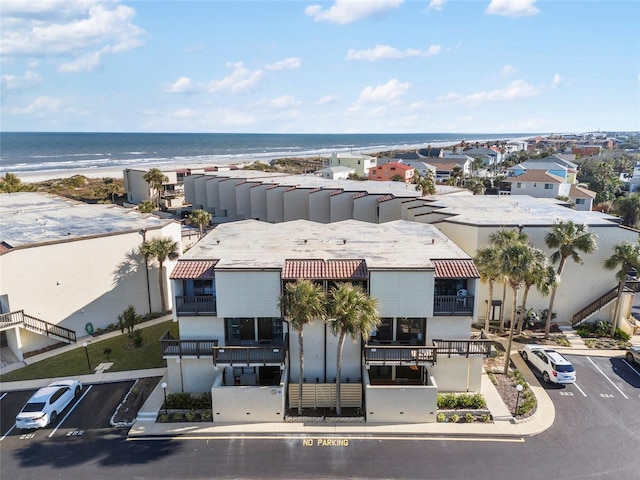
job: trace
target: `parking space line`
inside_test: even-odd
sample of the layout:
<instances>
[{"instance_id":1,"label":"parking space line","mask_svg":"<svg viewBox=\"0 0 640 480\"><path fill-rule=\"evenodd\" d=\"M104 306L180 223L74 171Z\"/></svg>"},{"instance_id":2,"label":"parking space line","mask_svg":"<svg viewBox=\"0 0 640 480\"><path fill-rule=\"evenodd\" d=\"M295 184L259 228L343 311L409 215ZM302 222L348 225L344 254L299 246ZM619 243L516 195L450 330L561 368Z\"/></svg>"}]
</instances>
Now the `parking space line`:
<instances>
[{"instance_id":1,"label":"parking space line","mask_svg":"<svg viewBox=\"0 0 640 480\"><path fill-rule=\"evenodd\" d=\"M4 398L8 393L9 392L5 392L0 396L0 400Z\"/></svg>"},{"instance_id":2,"label":"parking space line","mask_svg":"<svg viewBox=\"0 0 640 480\"><path fill-rule=\"evenodd\" d=\"M629 397L616 385L591 359L592 358L587 357L587 358L598 371L612 384L614 388L616 388L625 399L629 399Z\"/></svg>"},{"instance_id":3,"label":"parking space line","mask_svg":"<svg viewBox=\"0 0 640 480\"><path fill-rule=\"evenodd\" d=\"M78 405L91 389L93 385L90 385L86 390L85 392L80 398L68 412L51 432L48 436L49 438L53 436L54 434Z\"/></svg>"},{"instance_id":4,"label":"parking space line","mask_svg":"<svg viewBox=\"0 0 640 480\"><path fill-rule=\"evenodd\" d=\"M4 438L8 436L13 430L15 427L16 429L16 424L14 423L12 427L0 438L0 441L4 440Z\"/></svg>"},{"instance_id":5,"label":"parking space line","mask_svg":"<svg viewBox=\"0 0 640 480\"><path fill-rule=\"evenodd\" d=\"M586 393L579 387L577 383L574 383L574 385L584 397L587 397Z\"/></svg>"},{"instance_id":6,"label":"parking space line","mask_svg":"<svg viewBox=\"0 0 640 480\"><path fill-rule=\"evenodd\" d=\"M639 376L640 376L640 372L639 372L628 362L624 359L621 360L635 373Z\"/></svg>"}]
</instances>

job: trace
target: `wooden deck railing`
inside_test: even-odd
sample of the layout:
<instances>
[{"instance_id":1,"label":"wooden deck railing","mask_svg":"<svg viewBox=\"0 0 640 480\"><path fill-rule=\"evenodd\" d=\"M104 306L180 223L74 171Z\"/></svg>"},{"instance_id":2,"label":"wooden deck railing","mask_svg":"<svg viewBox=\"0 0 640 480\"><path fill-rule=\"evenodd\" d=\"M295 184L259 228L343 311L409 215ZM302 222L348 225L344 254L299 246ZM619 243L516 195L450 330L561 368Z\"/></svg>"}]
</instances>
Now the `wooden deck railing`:
<instances>
[{"instance_id":1,"label":"wooden deck railing","mask_svg":"<svg viewBox=\"0 0 640 480\"><path fill-rule=\"evenodd\" d=\"M249 365L253 364L270 365L284 365L286 358L286 346L282 343L275 343L268 345L259 344L247 346L214 346L212 349L214 365L222 364L235 365Z\"/></svg>"},{"instance_id":2,"label":"wooden deck railing","mask_svg":"<svg viewBox=\"0 0 640 480\"><path fill-rule=\"evenodd\" d=\"M175 296L175 308L178 316L182 315L187 316L210 315L215 316L217 311L216 304L216 297L211 295L206 296Z\"/></svg>"},{"instance_id":3,"label":"wooden deck railing","mask_svg":"<svg viewBox=\"0 0 640 480\"><path fill-rule=\"evenodd\" d=\"M76 343L76 331L45 321L24 313L23 310L16 311L0 314L0 327L4 327L16 325L22 325L23 327L39 333L65 341L69 343Z\"/></svg>"},{"instance_id":4,"label":"wooden deck railing","mask_svg":"<svg viewBox=\"0 0 640 480\"><path fill-rule=\"evenodd\" d=\"M209 357L213 356L212 349L219 344L217 339L206 339L192 340L174 339L168 330L160 339L160 345L161 355L164 357L177 357L181 358L184 356Z\"/></svg>"},{"instance_id":5,"label":"wooden deck railing","mask_svg":"<svg viewBox=\"0 0 640 480\"><path fill-rule=\"evenodd\" d=\"M571 321L572 327L577 325L590 315L598 311L617 298L618 287L616 286L595 300L585 307L574 314ZM636 293L640 292L640 281L626 281L624 287L626 292Z\"/></svg>"},{"instance_id":6,"label":"wooden deck railing","mask_svg":"<svg viewBox=\"0 0 640 480\"><path fill-rule=\"evenodd\" d=\"M432 346L418 345L373 345L369 344L364 347L364 353L365 363L372 365L423 365L436 362L436 347Z\"/></svg>"},{"instance_id":7,"label":"wooden deck railing","mask_svg":"<svg viewBox=\"0 0 640 480\"><path fill-rule=\"evenodd\" d=\"M454 356L463 356L467 357L472 356L481 356L488 358L491 353L491 340L476 339L472 340L450 340L434 339L433 343L437 348L437 352L438 356L445 356L449 357Z\"/></svg>"},{"instance_id":8,"label":"wooden deck railing","mask_svg":"<svg viewBox=\"0 0 640 480\"><path fill-rule=\"evenodd\" d=\"M459 297L455 295L434 295L434 315L450 315L454 316L459 315L465 315L463 316L473 315L474 297L469 295L464 297Z\"/></svg>"}]
</instances>

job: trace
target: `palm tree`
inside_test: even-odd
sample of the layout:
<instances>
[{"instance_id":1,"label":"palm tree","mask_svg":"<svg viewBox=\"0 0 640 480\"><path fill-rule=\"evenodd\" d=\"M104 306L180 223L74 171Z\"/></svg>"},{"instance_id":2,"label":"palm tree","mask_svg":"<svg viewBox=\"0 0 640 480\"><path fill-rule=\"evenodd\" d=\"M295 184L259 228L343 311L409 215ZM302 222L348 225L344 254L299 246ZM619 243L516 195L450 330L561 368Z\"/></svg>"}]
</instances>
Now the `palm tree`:
<instances>
[{"instance_id":1,"label":"palm tree","mask_svg":"<svg viewBox=\"0 0 640 480\"><path fill-rule=\"evenodd\" d=\"M519 229L506 229L502 228L489 235L489 241L498 251L498 258L502 257L502 252L511 246L521 243L525 243L528 242L528 236ZM503 286L502 300L499 319L500 323L499 329L500 333L504 331L504 309L506 301L506 294L507 282L501 267L498 271L502 280Z\"/></svg>"},{"instance_id":2,"label":"palm tree","mask_svg":"<svg viewBox=\"0 0 640 480\"><path fill-rule=\"evenodd\" d=\"M326 299L322 286L314 283L306 279L301 279L294 283L286 283L283 293L279 296L279 307L283 316L289 318L289 323L292 329L298 333L299 357L299 370L298 415L302 415L302 396L304 372L303 329L306 324L311 323L314 319L319 318L324 319L326 310Z\"/></svg>"},{"instance_id":3,"label":"palm tree","mask_svg":"<svg viewBox=\"0 0 640 480\"><path fill-rule=\"evenodd\" d=\"M174 241L171 237L164 237L160 238L155 238L148 241L144 241L140 248L140 253L144 256L145 261L156 260L159 265L159 286L161 297L161 309L162 313L167 311L164 285L163 264L168 259L172 260L178 257L179 253L178 249L179 247L178 242Z\"/></svg>"},{"instance_id":4,"label":"palm tree","mask_svg":"<svg viewBox=\"0 0 640 480\"><path fill-rule=\"evenodd\" d=\"M328 314L331 318L330 322L333 333L339 337L337 349L336 380L336 414L341 415L340 389L341 381L342 352L347 333L355 340L360 336L365 343L370 337L370 332L380 324L377 309L377 300L368 296L361 287L346 283L341 283L331 289L328 304Z\"/></svg>"},{"instance_id":5,"label":"palm tree","mask_svg":"<svg viewBox=\"0 0 640 480\"><path fill-rule=\"evenodd\" d=\"M613 270L620 267L616 274L616 278L619 283L615 310L611 328L611 336L613 337L618 324L619 317L621 313L621 301L626 281L630 271L634 268L640 271L640 244L635 244L628 242L623 242L614 246L612 256L606 259L604 263L604 267L609 270Z\"/></svg>"},{"instance_id":6,"label":"palm tree","mask_svg":"<svg viewBox=\"0 0 640 480\"><path fill-rule=\"evenodd\" d=\"M579 252L583 252L589 254L597 251L597 235L588 231L588 226L583 224L577 224L572 221L560 221L553 226L551 230L545 236L545 242L548 248L557 250L553 252L550 258L552 263L558 263L557 273L559 278L559 282L565 265L568 258L571 258L575 263L582 264L583 262ZM549 339L550 328L554 302L557 289L557 284L551 291L550 299L545 326L544 338Z\"/></svg>"},{"instance_id":7,"label":"palm tree","mask_svg":"<svg viewBox=\"0 0 640 480\"><path fill-rule=\"evenodd\" d=\"M522 331L526 309L526 304L530 287L535 286L544 297L549 294L551 289L557 282L557 275L554 268L548 264L547 259L543 252L536 248L533 253L532 261L524 276L524 286L522 302L520 306L520 312L518 320L516 333L519 335Z\"/></svg>"},{"instance_id":8,"label":"palm tree","mask_svg":"<svg viewBox=\"0 0 640 480\"><path fill-rule=\"evenodd\" d=\"M494 284L502 278L500 272L500 265L498 261L499 251L495 246L487 246L477 250L474 262L480 274L481 282L488 282L489 289L487 305L485 315L485 323L484 328L487 333L489 332L490 322L490 310L492 305Z\"/></svg>"},{"instance_id":9,"label":"palm tree","mask_svg":"<svg viewBox=\"0 0 640 480\"><path fill-rule=\"evenodd\" d=\"M154 211L155 207L153 202L149 200L142 200L138 205L138 211L142 213L150 213Z\"/></svg>"},{"instance_id":10,"label":"palm tree","mask_svg":"<svg viewBox=\"0 0 640 480\"><path fill-rule=\"evenodd\" d=\"M534 267L535 262L544 257L543 253L529 243L519 242L505 248L501 253L502 265L502 272L512 289L513 294L512 311L509 332L509 336L503 373L507 375L509 366L514 327L516 320L519 292L525 283L528 274Z\"/></svg>"},{"instance_id":11,"label":"palm tree","mask_svg":"<svg viewBox=\"0 0 640 480\"><path fill-rule=\"evenodd\" d=\"M426 171L424 176L422 176L415 170L412 182L415 184L415 189L423 195L433 195L436 193L435 180L433 171L429 169Z\"/></svg>"},{"instance_id":12,"label":"palm tree","mask_svg":"<svg viewBox=\"0 0 640 480\"><path fill-rule=\"evenodd\" d=\"M159 207L160 194L161 190L163 184L169 181L168 177L160 170L157 168L151 168L148 172L144 174L143 178L149 185L150 189L152 189L154 194L155 202L156 207Z\"/></svg>"},{"instance_id":13,"label":"palm tree","mask_svg":"<svg viewBox=\"0 0 640 480\"><path fill-rule=\"evenodd\" d=\"M623 225L635 228L640 221L640 194L636 193L621 197L616 202L616 213L621 216Z\"/></svg>"},{"instance_id":14,"label":"palm tree","mask_svg":"<svg viewBox=\"0 0 640 480\"><path fill-rule=\"evenodd\" d=\"M198 226L199 230L200 239L203 235L203 230L205 226L208 226L211 220L211 214L202 209L198 209L191 212L188 218L190 223Z\"/></svg>"},{"instance_id":15,"label":"palm tree","mask_svg":"<svg viewBox=\"0 0 640 480\"><path fill-rule=\"evenodd\" d=\"M457 186L460 185L461 181L464 176L464 172L463 168L459 165L455 165L452 169L450 173L451 177L453 180L453 185Z\"/></svg>"}]
</instances>

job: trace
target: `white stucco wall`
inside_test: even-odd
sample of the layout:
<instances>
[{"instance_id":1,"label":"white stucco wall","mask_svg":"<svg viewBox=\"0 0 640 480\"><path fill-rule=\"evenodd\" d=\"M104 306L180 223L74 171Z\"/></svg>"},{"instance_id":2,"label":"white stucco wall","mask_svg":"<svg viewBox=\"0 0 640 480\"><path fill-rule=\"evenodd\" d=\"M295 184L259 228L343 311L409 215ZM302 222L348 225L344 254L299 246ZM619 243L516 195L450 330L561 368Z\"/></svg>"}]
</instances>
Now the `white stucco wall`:
<instances>
[{"instance_id":1,"label":"white stucco wall","mask_svg":"<svg viewBox=\"0 0 640 480\"><path fill-rule=\"evenodd\" d=\"M167 358L167 393L178 393L182 392L191 393L201 393L209 391L216 377L223 369L216 370L212 363L211 357L201 358L181 358Z\"/></svg>"},{"instance_id":2,"label":"white stucco wall","mask_svg":"<svg viewBox=\"0 0 640 480\"><path fill-rule=\"evenodd\" d=\"M251 218L251 193L252 187L260 184L255 182L245 182L238 185L235 190L236 200L236 215L239 220Z\"/></svg>"},{"instance_id":3,"label":"white stucco wall","mask_svg":"<svg viewBox=\"0 0 640 480\"><path fill-rule=\"evenodd\" d=\"M195 339L219 339L219 345L224 345L225 334L224 325L224 319L216 317L207 317L203 316L191 317L187 317L181 316L179 322L180 339L188 340Z\"/></svg>"},{"instance_id":4,"label":"white stucco wall","mask_svg":"<svg viewBox=\"0 0 640 480\"><path fill-rule=\"evenodd\" d=\"M308 215L308 205L310 189L304 188L296 188L296 189L285 191L283 194L283 209L284 221L291 221L301 219L307 219Z\"/></svg>"},{"instance_id":5,"label":"white stucco wall","mask_svg":"<svg viewBox=\"0 0 640 480\"><path fill-rule=\"evenodd\" d=\"M402 201L396 197L395 199L384 201L379 203L379 215L378 222L381 223L397 220L402 218Z\"/></svg>"},{"instance_id":6,"label":"white stucco wall","mask_svg":"<svg viewBox=\"0 0 640 480\"><path fill-rule=\"evenodd\" d=\"M267 198L267 221L273 223L278 223L284 221L284 210L283 199L284 191L290 187L277 186L267 190L266 194Z\"/></svg>"},{"instance_id":7,"label":"white stucco wall","mask_svg":"<svg viewBox=\"0 0 640 480\"><path fill-rule=\"evenodd\" d=\"M284 402L284 385L274 386L240 386L226 387L221 385L221 381L218 377L211 391L212 397L214 423L247 423L280 422L284 420L285 407Z\"/></svg>"},{"instance_id":8,"label":"white stucco wall","mask_svg":"<svg viewBox=\"0 0 640 480\"><path fill-rule=\"evenodd\" d=\"M372 386L366 377L365 396L366 418L367 423L436 423L438 386L431 381L432 385L422 386Z\"/></svg>"},{"instance_id":9,"label":"white stucco wall","mask_svg":"<svg viewBox=\"0 0 640 480\"><path fill-rule=\"evenodd\" d=\"M276 271L259 272L243 271L237 272L221 271L216 273L217 311L218 317L280 317L280 312L278 306L278 298L280 294L280 272Z\"/></svg>"},{"instance_id":10,"label":"white stucco wall","mask_svg":"<svg viewBox=\"0 0 640 480\"><path fill-rule=\"evenodd\" d=\"M426 324L426 344L431 345L434 339L469 339L472 321L471 317L436 316L428 318Z\"/></svg>"},{"instance_id":11,"label":"white stucco wall","mask_svg":"<svg viewBox=\"0 0 640 480\"><path fill-rule=\"evenodd\" d=\"M128 169L123 170L123 178L128 202L136 205L145 200L149 200L150 198L149 184L144 180L144 176L147 172L146 170Z\"/></svg>"},{"instance_id":12,"label":"white stucco wall","mask_svg":"<svg viewBox=\"0 0 640 480\"><path fill-rule=\"evenodd\" d=\"M244 183L245 179L238 179L232 178L219 182L219 193L220 209L226 212L226 216L228 220L237 220L236 191L237 186Z\"/></svg>"},{"instance_id":13,"label":"white stucco wall","mask_svg":"<svg viewBox=\"0 0 640 480\"><path fill-rule=\"evenodd\" d=\"M354 199L353 204L353 219L373 223L378 223L378 199L381 196L370 194L365 196Z\"/></svg>"},{"instance_id":14,"label":"white stucco wall","mask_svg":"<svg viewBox=\"0 0 640 480\"><path fill-rule=\"evenodd\" d=\"M331 218L331 195L334 190L325 190L323 189L309 194L308 205L309 216L308 220L321 223L329 223Z\"/></svg>"},{"instance_id":15,"label":"white stucco wall","mask_svg":"<svg viewBox=\"0 0 640 480\"><path fill-rule=\"evenodd\" d=\"M430 367L430 371L438 386L439 392L480 392L481 388L481 381L483 365L483 359L480 357L442 357L438 356L436 364Z\"/></svg>"},{"instance_id":16,"label":"white stucco wall","mask_svg":"<svg viewBox=\"0 0 640 480\"><path fill-rule=\"evenodd\" d=\"M344 193L333 195L330 200L330 205L331 209L330 216L330 222L336 222L351 219L353 212L353 192L344 192Z\"/></svg>"},{"instance_id":17,"label":"white stucco wall","mask_svg":"<svg viewBox=\"0 0 640 480\"><path fill-rule=\"evenodd\" d=\"M267 191L272 185L260 184L253 186L250 190L250 218L251 218L263 221L268 221L267 203Z\"/></svg>"},{"instance_id":18,"label":"white stucco wall","mask_svg":"<svg viewBox=\"0 0 640 480\"><path fill-rule=\"evenodd\" d=\"M378 299L379 303L378 308L379 316L384 317L400 316L409 317L430 317L433 313L434 271L401 271L397 270L385 271L378 271L372 270L370 274L370 295Z\"/></svg>"},{"instance_id":19,"label":"white stucco wall","mask_svg":"<svg viewBox=\"0 0 640 480\"><path fill-rule=\"evenodd\" d=\"M213 214L213 206L208 205L207 196L207 182L214 177L206 175L193 177L193 195L189 195L189 200L192 204L194 209L201 208ZM191 177L187 177L185 180L185 195L189 190L187 181Z\"/></svg>"}]
</instances>

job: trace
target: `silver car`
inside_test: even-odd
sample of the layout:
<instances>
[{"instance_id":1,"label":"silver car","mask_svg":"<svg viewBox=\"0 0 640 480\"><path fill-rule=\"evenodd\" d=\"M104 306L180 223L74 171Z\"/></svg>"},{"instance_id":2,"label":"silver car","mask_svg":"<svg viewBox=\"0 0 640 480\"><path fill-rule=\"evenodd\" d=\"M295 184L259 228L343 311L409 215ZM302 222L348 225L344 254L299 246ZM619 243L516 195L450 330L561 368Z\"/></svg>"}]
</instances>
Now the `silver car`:
<instances>
[{"instance_id":1,"label":"silver car","mask_svg":"<svg viewBox=\"0 0 640 480\"><path fill-rule=\"evenodd\" d=\"M533 344L525 345L521 353L524 360L529 362L533 366L542 374L544 381L548 383L565 384L575 383L576 379L576 371L570 362L566 358L556 351L541 345Z\"/></svg>"},{"instance_id":2,"label":"silver car","mask_svg":"<svg viewBox=\"0 0 640 480\"><path fill-rule=\"evenodd\" d=\"M640 347L638 346L632 346L627 349L626 358L629 363L635 363L640 365Z\"/></svg>"}]
</instances>

